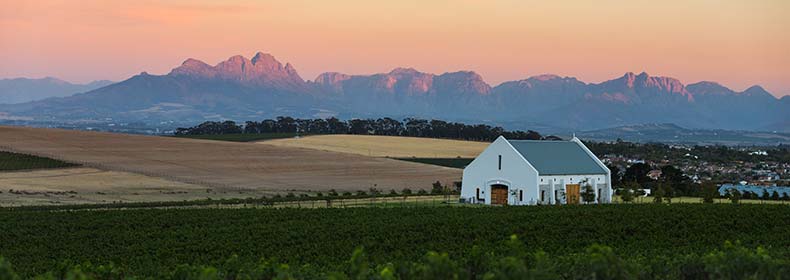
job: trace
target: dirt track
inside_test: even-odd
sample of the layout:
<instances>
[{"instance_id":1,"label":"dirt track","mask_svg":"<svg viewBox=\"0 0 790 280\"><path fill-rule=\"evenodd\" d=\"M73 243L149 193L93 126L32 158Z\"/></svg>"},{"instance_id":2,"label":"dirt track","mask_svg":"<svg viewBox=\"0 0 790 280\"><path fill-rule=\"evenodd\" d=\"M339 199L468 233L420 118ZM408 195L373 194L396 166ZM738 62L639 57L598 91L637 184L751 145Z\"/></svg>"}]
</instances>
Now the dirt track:
<instances>
[{"instance_id":1,"label":"dirt track","mask_svg":"<svg viewBox=\"0 0 790 280\"><path fill-rule=\"evenodd\" d=\"M430 188L431 183L438 180L447 184L460 180L461 170L381 158L376 158L351 154L290 147L280 147L256 143L239 143L164 137L34 128L0 126L0 149L35 154L83 164L98 169L129 172L163 178L184 183L202 185L217 189L269 191L325 191L333 188L339 190L365 190L372 187L381 189Z\"/></svg>"}]
</instances>

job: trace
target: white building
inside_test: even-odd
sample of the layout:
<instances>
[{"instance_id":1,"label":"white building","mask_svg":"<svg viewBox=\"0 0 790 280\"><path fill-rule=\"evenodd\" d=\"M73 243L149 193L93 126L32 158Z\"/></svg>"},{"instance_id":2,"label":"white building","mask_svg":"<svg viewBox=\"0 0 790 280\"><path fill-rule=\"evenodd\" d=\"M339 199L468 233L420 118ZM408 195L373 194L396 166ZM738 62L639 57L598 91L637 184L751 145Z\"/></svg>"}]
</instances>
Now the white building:
<instances>
[{"instance_id":1,"label":"white building","mask_svg":"<svg viewBox=\"0 0 790 280\"><path fill-rule=\"evenodd\" d=\"M492 143L473 161L464 169L461 195L461 199L468 203L522 205L575 204L584 203L581 198L581 194L588 185L595 193L595 203L610 203L612 196L610 170L576 137L568 141L508 140L501 136Z\"/></svg>"}]
</instances>

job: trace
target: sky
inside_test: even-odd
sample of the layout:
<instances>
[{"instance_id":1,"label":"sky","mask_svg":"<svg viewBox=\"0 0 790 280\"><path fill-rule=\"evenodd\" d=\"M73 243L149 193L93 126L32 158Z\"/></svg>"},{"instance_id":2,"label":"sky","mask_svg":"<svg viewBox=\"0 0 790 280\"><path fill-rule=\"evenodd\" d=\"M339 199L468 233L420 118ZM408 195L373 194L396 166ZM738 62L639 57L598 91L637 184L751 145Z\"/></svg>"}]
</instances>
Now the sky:
<instances>
[{"instance_id":1,"label":"sky","mask_svg":"<svg viewBox=\"0 0 790 280\"><path fill-rule=\"evenodd\" d=\"M652 75L678 78L686 84L701 81L716 81L739 92L757 83L779 97L790 93L790 1L776 0L598 1L466 0L409 0L387 1L351 0L315 1L294 0L272 1L160 1L90 0L72 1L0 0L0 78L50 76L81 83L102 79L120 81L144 71L153 74L165 74L188 58L198 59L213 65L238 53L249 58L259 51L273 54L280 62L291 62L303 78L311 80L323 72L332 71L353 74L367 74L387 72L396 67L412 67L424 72L439 73L462 70L475 70L491 85L546 73L575 77L586 82L599 82L622 76L626 72L646 72Z\"/></svg>"}]
</instances>

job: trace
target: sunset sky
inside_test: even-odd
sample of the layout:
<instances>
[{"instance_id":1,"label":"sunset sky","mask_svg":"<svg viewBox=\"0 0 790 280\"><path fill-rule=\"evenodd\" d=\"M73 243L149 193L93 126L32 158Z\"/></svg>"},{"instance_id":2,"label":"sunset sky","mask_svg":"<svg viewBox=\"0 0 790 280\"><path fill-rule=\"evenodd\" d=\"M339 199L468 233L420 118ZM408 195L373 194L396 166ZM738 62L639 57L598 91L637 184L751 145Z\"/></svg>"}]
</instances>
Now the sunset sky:
<instances>
[{"instance_id":1,"label":"sunset sky","mask_svg":"<svg viewBox=\"0 0 790 280\"><path fill-rule=\"evenodd\" d=\"M386 72L400 66L436 73L474 69L491 85L545 73L572 76L587 82L597 82L621 76L625 72L641 72L678 78L685 84L705 80L715 81L739 91L758 83L777 96L790 95L790 1L781 0L769 1L540 1L518 0L483 1L405 0L392 1L348 0L318 1L285 0L281 1L22 1L0 0L0 78L53 76L74 82L85 82L99 79L122 80L143 71L163 75L189 57L214 64L238 53L250 58L257 51L271 53L282 62L291 62L303 78L313 80L320 72L333 71L355 74Z\"/></svg>"}]
</instances>

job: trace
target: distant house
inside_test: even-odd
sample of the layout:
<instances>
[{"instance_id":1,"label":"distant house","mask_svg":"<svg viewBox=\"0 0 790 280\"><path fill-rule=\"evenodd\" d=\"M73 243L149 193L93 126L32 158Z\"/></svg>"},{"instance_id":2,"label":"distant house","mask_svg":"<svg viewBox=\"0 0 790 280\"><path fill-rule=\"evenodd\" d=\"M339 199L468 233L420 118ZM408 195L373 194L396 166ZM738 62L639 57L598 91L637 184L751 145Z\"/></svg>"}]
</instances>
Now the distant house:
<instances>
[{"instance_id":1,"label":"distant house","mask_svg":"<svg viewBox=\"0 0 790 280\"><path fill-rule=\"evenodd\" d=\"M581 195L588 185L596 195L593 203L610 203L612 196L610 170L576 137L569 141L508 140L501 136L492 143L473 161L464 169L462 185L461 198L464 202L484 204L517 205L578 204L583 202Z\"/></svg>"},{"instance_id":2,"label":"distant house","mask_svg":"<svg viewBox=\"0 0 790 280\"><path fill-rule=\"evenodd\" d=\"M646 175L648 175L646 176L653 180L659 180L662 175L662 171L658 169L657 169L649 171Z\"/></svg>"}]
</instances>

